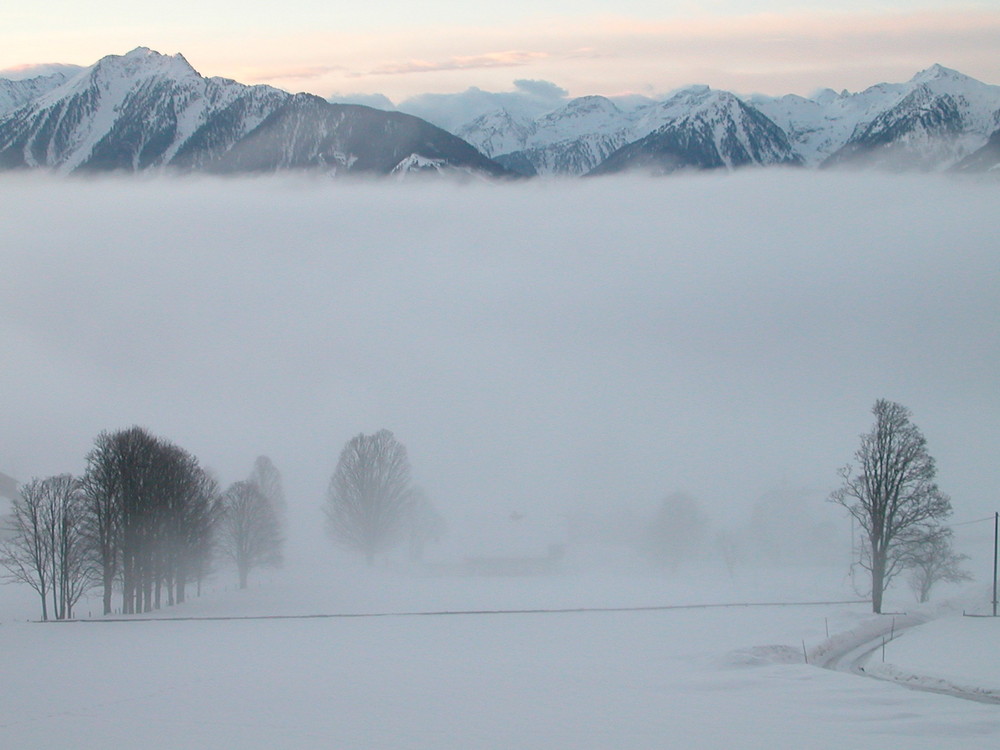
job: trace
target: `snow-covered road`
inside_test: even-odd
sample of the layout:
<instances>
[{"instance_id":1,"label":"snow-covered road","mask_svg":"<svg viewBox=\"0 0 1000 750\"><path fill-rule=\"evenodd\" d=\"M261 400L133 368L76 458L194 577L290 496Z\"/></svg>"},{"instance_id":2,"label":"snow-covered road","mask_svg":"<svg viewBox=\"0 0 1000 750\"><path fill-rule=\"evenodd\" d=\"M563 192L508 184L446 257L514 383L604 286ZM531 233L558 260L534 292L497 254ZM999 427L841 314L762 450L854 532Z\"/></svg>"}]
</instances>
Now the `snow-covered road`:
<instances>
[{"instance_id":1,"label":"snow-covered road","mask_svg":"<svg viewBox=\"0 0 1000 750\"><path fill-rule=\"evenodd\" d=\"M874 679L892 682L911 689L946 695L967 700L1000 705L1000 690L978 685L957 682L938 676L918 673L885 661L884 652L888 645L905 636L913 629L924 625L931 621L931 615L924 613L876 616L870 620L847 632L835 635L811 652L810 661L817 666L837 671L847 672ZM873 659L881 651L883 655L881 663L873 663Z\"/></svg>"}]
</instances>

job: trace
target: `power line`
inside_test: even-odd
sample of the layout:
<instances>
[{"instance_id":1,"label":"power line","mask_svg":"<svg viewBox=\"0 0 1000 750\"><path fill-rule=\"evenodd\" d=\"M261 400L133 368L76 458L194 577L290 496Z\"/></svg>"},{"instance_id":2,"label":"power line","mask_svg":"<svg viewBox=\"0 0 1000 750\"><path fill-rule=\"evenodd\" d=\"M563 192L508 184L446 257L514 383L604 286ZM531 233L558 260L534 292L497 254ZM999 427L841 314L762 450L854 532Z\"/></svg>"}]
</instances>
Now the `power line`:
<instances>
[{"instance_id":1,"label":"power line","mask_svg":"<svg viewBox=\"0 0 1000 750\"><path fill-rule=\"evenodd\" d=\"M990 516L979 519L972 520L958 523L953 523L949 525L954 526L961 526L984 522L989 521L994 521L994 515L990 515Z\"/></svg>"}]
</instances>

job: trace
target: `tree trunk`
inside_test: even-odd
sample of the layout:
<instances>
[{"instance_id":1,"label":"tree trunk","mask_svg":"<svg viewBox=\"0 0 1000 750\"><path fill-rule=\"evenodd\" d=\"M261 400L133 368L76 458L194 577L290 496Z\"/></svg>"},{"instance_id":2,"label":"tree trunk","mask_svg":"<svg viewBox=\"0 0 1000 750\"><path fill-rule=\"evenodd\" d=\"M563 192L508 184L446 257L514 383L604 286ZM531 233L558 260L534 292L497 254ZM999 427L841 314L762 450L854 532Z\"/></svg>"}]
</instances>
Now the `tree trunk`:
<instances>
[{"instance_id":1,"label":"tree trunk","mask_svg":"<svg viewBox=\"0 0 1000 750\"><path fill-rule=\"evenodd\" d=\"M930 592L934 582L932 575L927 575L921 580L920 591L920 603L926 603L929 599Z\"/></svg>"},{"instance_id":2,"label":"tree trunk","mask_svg":"<svg viewBox=\"0 0 1000 750\"><path fill-rule=\"evenodd\" d=\"M112 598L113 576L105 572L103 579L103 614L106 616L112 613Z\"/></svg>"},{"instance_id":3,"label":"tree trunk","mask_svg":"<svg viewBox=\"0 0 1000 750\"><path fill-rule=\"evenodd\" d=\"M248 566L244 565L239 565L239 583L240 589L247 589L248 571L249 573Z\"/></svg>"},{"instance_id":4,"label":"tree trunk","mask_svg":"<svg viewBox=\"0 0 1000 750\"><path fill-rule=\"evenodd\" d=\"M134 577L134 564L130 553L126 553L123 563L123 572L122 583L123 587L122 596L122 614L133 614L135 610L136 589Z\"/></svg>"},{"instance_id":5,"label":"tree trunk","mask_svg":"<svg viewBox=\"0 0 1000 750\"><path fill-rule=\"evenodd\" d=\"M873 550L872 559L872 612L880 615L882 611L883 596L885 584L885 566L886 562L884 552Z\"/></svg>"}]
</instances>

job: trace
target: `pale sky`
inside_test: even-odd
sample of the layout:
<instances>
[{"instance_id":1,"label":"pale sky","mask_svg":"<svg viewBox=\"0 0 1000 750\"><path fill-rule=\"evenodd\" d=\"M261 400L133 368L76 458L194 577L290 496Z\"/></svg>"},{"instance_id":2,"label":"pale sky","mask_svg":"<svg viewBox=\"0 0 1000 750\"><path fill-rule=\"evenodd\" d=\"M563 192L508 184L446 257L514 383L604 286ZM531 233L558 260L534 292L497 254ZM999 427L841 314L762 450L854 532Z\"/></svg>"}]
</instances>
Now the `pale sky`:
<instances>
[{"instance_id":1,"label":"pale sky","mask_svg":"<svg viewBox=\"0 0 1000 750\"><path fill-rule=\"evenodd\" d=\"M706 0L700 3L676 0L550 0L542 4L520 0L489 4L439 0L416 3L392 0L375 3L340 3L179 0L166 5L104 0L87 3L54 0L43 4L7 3L0 10L0 70L30 64L61 62L88 65L107 54L121 54L142 45L166 54L181 53L202 73L320 94L382 93L397 101L424 92L452 93L474 86L493 91L511 90L514 79L550 80L573 95L636 93L653 95L698 82L743 93L809 93L820 87L857 90L882 81L900 81L937 62L989 83L1000 84L1000 8L994 0L797 0Z\"/></svg>"}]
</instances>

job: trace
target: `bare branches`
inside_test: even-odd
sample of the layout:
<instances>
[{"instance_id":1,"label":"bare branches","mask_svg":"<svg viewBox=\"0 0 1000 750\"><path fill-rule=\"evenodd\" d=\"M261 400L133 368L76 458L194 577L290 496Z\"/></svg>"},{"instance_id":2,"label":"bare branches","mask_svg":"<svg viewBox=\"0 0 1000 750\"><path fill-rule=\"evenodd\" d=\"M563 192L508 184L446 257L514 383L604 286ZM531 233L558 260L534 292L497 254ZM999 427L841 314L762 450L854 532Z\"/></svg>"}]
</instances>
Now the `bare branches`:
<instances>
[{"instance_id":1,"label":"bare branches","mask_svg":"<svg viewBox=\"0 0 1000 750\"><path fill-rule=\"evenodd\" d=\"M331 479L324 508L328 530L335 540L343 546L362 552L371 565L375 555L390 548L398 542L407 518L411 501L410 468L405 447L397 441L391 432L383 429L372 435L360 434L347 443L342 451L335 471Z\"/></svg>"},{"instance_id":2,"label":"bare branches","mask_svg":"<svg viewBox=\"0 0 1000 750\"><path fill-rule=\"evenodd\" d=\"M844 506L858 522L865 533L866 544L861 563L872 575L873 611L880 612L884 590L893 577L906 566L907 552L921 537L926 526L951 514L950 498L940 491L934 481L936 470L934 459L928 453L924 436L910 420L910 411L900 404L881 399L872 408L877 420L871 431L861 437L861 444L855 454L856 466L846 466L839 472L845 483L830 496L830 500Z\"/></svg>"},{"instance_id":3,"label":"bare branches","mask_svg":"<svg viewBox=\"0 0 1000 750\"><path fill-rule=\"evenodd\" d=\"M953 531L949 528L932 526L925 529L905 551L905 565L910 571L908 582L913 592L921 603L928 601L932 589L937 582L957 583L972 580L972 575L960 566L969 556L956 553L952 546Z\"/></svg>"},{"instance_id":4,"label":"bare branches","mask_svg":"<svg viewBox=\"0 0 1000 750\"><path fill-rule=\"evenodd\" d=\"M185 581L200 565L209 548L218 489L191 454L139 427L132 428L99 435L88 457L84 485L89 511L89 531L102 579L105 615L111 611L112 588L120 581L122 592L122 612L129 613L148 611L161 605L161 589L166 585L168 603L183 599Z\"/></svg>"},{"instance_id":5,"label":"bare branches","mask_svg":"<svg viewBox=\"0 0 1000 750\"><path fill-rule=\"evenodd\" d=\"M281 548L282 540L278 518L272 505L256 483L248 480L233 483L224 494L219 543L224 554L234 561L238 570L240 588L246 588L249 573L253 568L263 565L278 565L281 561Z\"/></svg>"},{"instance_id":6,"label":"bare branches","mask_svg":"<svg viewBox=\"0 0 1000 750\"><path fill-rule=\"evenodd\" d=\"M33 480L24 486L12 504L12 538L5 543L0 551L0 562L7 571L7 580L26 583L40 595L43 621L50 615L48 598L51 598L51 614L58 619L72 618L72 609L92 583L91 570L83 531L84 501L78 480L68 474Z\"/></svg>"},{"instance_id":7,"label":"bare branches","mask_svg":"<svg viewBox=\"0 0 1000 750\"><path fill-rule=\"evenodd\" d=\"M286 510L286 502L283 489L281 473L268 456L258 456L255 460L249 479L253 483L258 487L267 499L279 518L283 518Z\"/></svg>"}]
</instances>

